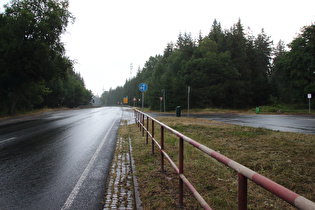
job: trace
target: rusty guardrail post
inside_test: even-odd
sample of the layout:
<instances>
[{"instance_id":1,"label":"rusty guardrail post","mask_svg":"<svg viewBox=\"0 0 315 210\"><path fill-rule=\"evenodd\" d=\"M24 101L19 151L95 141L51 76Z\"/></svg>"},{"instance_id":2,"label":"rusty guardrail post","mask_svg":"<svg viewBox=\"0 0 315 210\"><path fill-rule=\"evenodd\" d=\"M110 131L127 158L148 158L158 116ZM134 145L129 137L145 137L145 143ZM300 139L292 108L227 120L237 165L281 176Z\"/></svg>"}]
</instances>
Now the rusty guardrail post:
<instances>
[{"instance_id":1,"label":"rusty guardrail post","mask_svg":"<svg viewBox=\"0 0 315 210\"><path fill-rule=\"evenodd\" d=\"M240 173L238 173L238 210L246 210L247 208L247 178Z\"/></svg>"},{"instance_id":2,"label":"rusty guardrail post","mask_svg":"<svg viewBox=\"0 0 315 210\"><path fill-rule=\"evenodd\" d=\"M152 118L152 157L154 154L154 139L153 141L154 137L154 121Z\"/></svg>"},{"instance_id":3,"label":"rusty guardrail post","mask_svg":"<svg viewBox=\"0 0 315 210\"><path fill-rule=\"evenodd\" d=\"M138 118L139 113L135 110L135 116L137 125L139 128L139 116Z\"/></svg>"},{"instance_id":4,"label":"rusty guardrail post","mask_svg":"<svg viewBox=\"0 0 315 210\"><path fill-rule=\"evenodd\" d=\"M161 172L164 172L164 155L162 151L164 151L164 128L162 124L161 126Z\"/></svg>"},{"instance_id":5,"label":"rusty guardrail post","mask_svg":"<svg viewBox=\"0 0 315 210\"><path fill-rule=\"evenodd\" d=\"M141 123L142 117L142 113L139 112L139 117L138 121L140 129L140 133L142 128Z\"/></svg>"},{"instance_id":6,"label":"rusty guardrail post","mask_svg":"<svg viewBox=\"0 0 315 210\"><path fill-rule=\"evenodd\" d=\"M179 140L179 175L183 174L184 172L184 165L183 161L184 157L183 158L184 154L183 152L184 148L184 141L182 137L180 137ZM179 206L182 207L183 205L183 181L179 176Z\"/></svg>"},{"instance_id":7,"label":"rusty guardrail post","mask_svg":"<svg viewBox=\"0 0 315 210\"><path fill-rule=\"evenodd\" d=\"M143 125L142 132L142 136L144 136L144 127L145 129L144 120L144 114L142 112L142 127Z\"/></svg>"}]
</instances>

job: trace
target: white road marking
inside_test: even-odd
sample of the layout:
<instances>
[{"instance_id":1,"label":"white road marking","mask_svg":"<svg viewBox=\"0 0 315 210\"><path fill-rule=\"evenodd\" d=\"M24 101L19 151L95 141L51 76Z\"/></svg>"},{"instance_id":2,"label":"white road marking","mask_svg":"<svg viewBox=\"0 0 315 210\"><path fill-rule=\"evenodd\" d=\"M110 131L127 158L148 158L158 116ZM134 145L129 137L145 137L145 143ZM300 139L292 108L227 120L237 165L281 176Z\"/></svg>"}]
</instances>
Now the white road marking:
<instances>
[{"instance_id":1,"label":"white road marking","mask_svg":"<svg viewBox=\"0 0 315 210\"><path fill-rule=\"evenodd\" d=\"M11 138L3 140L4 141L0 141L0 144L10 141L16 139L16 137L11 137Z\"/></svg>"},{"instance_id":2,"label":"white road marking","mask_svg":"<svg viewBox=\"0 0 315 210\"><path fill-rule=\"evenodd\" d=\"M65 210L70 209L70 208L78 193L79 192L82 185L88 174L96 159L108 136L112 128L115 123L115 120L114 123L113 123L108 131L97 149L94 154L89 163L82 174L80 178L73 189L65 203L61 209L61 210Z\"/></svg>"}]
</instances>

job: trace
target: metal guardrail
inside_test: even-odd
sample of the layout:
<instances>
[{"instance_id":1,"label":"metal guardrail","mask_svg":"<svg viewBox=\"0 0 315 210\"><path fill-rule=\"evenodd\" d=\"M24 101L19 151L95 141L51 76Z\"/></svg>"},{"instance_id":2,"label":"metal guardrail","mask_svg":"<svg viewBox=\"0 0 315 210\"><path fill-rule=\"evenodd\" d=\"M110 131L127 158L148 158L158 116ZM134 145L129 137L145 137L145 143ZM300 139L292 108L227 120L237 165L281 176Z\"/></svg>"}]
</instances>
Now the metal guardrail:
<instances>
[{"instance_id":1,"label":"metal guardrail","mask_svg":"<svg viewBox=\"0 0 315 210\"><path fill-rule=\"evenodd\" d=\"M315 203L309 200L263 176L217 152L199 143L175 130L153 118L141 111L135 109L135 119L138 126L142 132L143 137L146 130L146 143L148 144L149 135L152 140L152 154L154 154L154 143L158 146L161 152L161 171L164 171L164 157L168 160L179 176L179 204L181 208L183 205L183 183L185 183L188 188L204 209L211 209L210 207L184 175L183 155L184 141L195 147L222 163L234 170L238 173L238 209L247 209L247 180L249 179L290 204L300 209L307 210L315 210ZM172 133L179 137L179 167L174 163L164 150L164 129L166 129ZM161 126L161 143L160 145L154 136L154 124L156 123ZM149 130L149 119L151 120L151 134ZM146 118L146 126L145 123L145 116Z\"/></svg>"}]
</instances>

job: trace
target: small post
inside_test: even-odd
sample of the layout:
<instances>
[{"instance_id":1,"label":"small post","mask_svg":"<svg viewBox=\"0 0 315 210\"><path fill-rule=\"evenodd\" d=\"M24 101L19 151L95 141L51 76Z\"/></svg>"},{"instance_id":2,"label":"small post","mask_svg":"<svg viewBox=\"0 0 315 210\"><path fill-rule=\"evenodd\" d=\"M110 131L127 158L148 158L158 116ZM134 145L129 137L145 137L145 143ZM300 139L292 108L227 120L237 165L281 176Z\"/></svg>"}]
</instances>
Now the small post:
<instances>
[{"instance_id":1,"label":"small post","mask_svg":"<svg viewBox=\"0 0 315 210\"><path fill-rule=\"evenodd\" d=\"M146 144L148 144L148 135L149 129L148 131L149 123L149 118L147 115L147 119L146 132Z\"/></svg>"},{"instance_id":2,"label":"small post","mask_svg":"<svg viewBox=\"0 0 315 210\"><path fill-rule=\"evenodd\" d=\"M154 140L153 142L154 136L154 121L152 118L152 157L154 154Z\"/></svg>"},{"instance_id":3,"label":"small post","mask_svg":"<svg viewBox=\"0 0 315 210\"><path fill-rule=\"evenodd\" d=\"M164 151L164 128L161 124L161 172L164 172L164 155L162 151Z\"/></svg>"},{"instance_id":4,"label":"small post","mask_svg":"<svg viewBox=\"0 0 315 210\"><path fill-rule=\"evenodd\" d=\"M184 172L183 173L184 169L183 171L184 166L183 164L184 154L183 149L184 151L184 142L182 137L180 137L179 140L179 174L183 174ZM183 205L183 181L179 176L179 206L182 207Z\"/></svg>"},{"instance_id":5,"label":"small post","mask_svg":"<svg viewBox=\"0 0 315 210\"><path fill-rule=\"evenodd\" d=\"M308 94L309 104L309 113L311 113L311 105L310 101L312 97L312 94L310 93Z\"/></svg>"},{"instance_id":6,"label":"small post","mask_svg":"<svg viewBox=\"0 0 315 210\"><path fill-rule=\"evenodd\" d=\"M247 208L247 178L240 173L238 173L238 210L246 210Z\"/></svg>"},{"instance_id":7,"label":"small post","mask_svg":"<svg viewBox=\"0 0 315 210\"><path fill-rule=\"evenodd\" d=\"M163 96L164 110L164 114L165 112L165 89L162 89Z\"/></svg>"},{"instance_id":8,"label":"small post","mask_svg":"<svg viewBox=\"0 0 315 210\"><path fill-rule=\"evenodd\" d=\"M188 86L188 109L187 107L188 111L188 119L189 117L189 102L190 90L190 86Z\"/></svg>"},{"instance_id":9,"label":"small post","mask_svg":"<svg viewBox=\"0 0 315 210\"><path fill-rule=\"evenodd\" d=\"M160 100L160 112L162 112L162 100Z\"/></svg>"},{"instance_id":10,"label":"small post","mask_svg":"<svg viewBox=\"0 0 315 210\"><path fill-rule=\"evenodd\" d=\"M142 111L143 113L144 105L144 92L142 92Z\"/></svg>"}]
</instances>

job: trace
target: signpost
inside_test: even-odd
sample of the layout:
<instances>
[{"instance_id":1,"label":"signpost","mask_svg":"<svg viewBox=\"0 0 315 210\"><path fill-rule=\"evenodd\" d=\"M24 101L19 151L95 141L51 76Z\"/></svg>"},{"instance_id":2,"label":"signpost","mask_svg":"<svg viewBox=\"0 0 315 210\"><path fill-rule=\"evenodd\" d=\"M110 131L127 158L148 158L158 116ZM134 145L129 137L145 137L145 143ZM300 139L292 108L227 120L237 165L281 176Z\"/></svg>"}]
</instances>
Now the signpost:
<instances>
[{"instance_id":1,"label":"signpost","mask_svg":"<svg viewBox=\"0 0 315 210\"><path fill-rule=\"evenodd\" d=\"M159 97L160 99L160 112L162 112L162 105L163 97Z\"/></svg>"},{"instance_id":2,"label":"signpost","mask_svg":"<svg viewBox=\"0 0 315 210\"><path fill-rule=\"evenodd\" d=\"M310 103L310 99L312 98L312 94L309 93L308 95L309 103L309 114L311 112Z\"/></svg>"},{"instance_id":3,"label":"signpost","mask_svg":"<svg viewBox=\"0 0 315 210\"><path fill-rule=\"evenodd\" d=\"M137 100L134 96L133 100L134 104L133 102L135 108L135 101Z\"/></svg>"},{"instance_id":4,"label":"signpost","mask_svg":"<svg viewBox=\"0 0 315 210\"><path fill-rule=\"evenodd\" d=\"M139 89L141 92L145 92L148 88L147 84L146 83L142 83L139 85Z\"/></svg>"},{"instance_id":5,"label":"signpost","mask_svg":"<svg viewBox=\"0 0 315 210\"><path fill-rule=\"evenodd\" d=\"M128 104L128 96L127 96L123 98L123 102L124 104Z\"/></svg>"},{"instance_id":6,"label":"signpost","mask_svg":"<svg viewBox=\"0 0 315 210\"><path fill-rule=\"evenodd\" d=\"M142 93L142 111L143 113L144 99L144 93L148 88L148 87L146 83L142 83L139 85L139 89Z\"/></svg>"}]
</instances>

